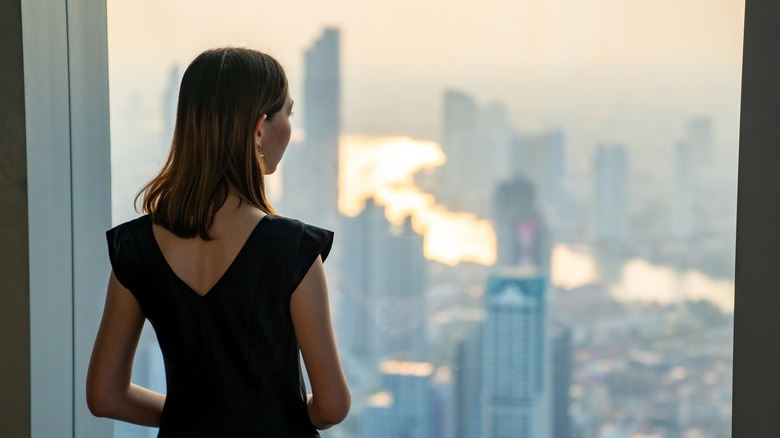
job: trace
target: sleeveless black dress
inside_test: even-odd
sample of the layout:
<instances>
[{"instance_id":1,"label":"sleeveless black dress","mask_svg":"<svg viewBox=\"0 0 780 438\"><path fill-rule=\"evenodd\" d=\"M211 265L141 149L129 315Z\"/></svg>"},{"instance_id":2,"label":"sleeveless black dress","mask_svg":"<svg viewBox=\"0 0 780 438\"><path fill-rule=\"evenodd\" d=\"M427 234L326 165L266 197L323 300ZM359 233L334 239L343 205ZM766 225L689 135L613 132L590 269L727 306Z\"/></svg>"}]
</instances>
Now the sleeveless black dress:
<instances>
[{"instance_id":1,"label":"sleeveless black dress","mask_svg":"<svg viewBox=\"0 0 780 438\"><path fill-rule=\"evenodd\" d=\"M259 222L229 268L205 296L198 295L175 274L166 261L153 236L151 217L146 215L120 225L107 232L109 254L115 277L137 298L144 315L154 328L164 358L167 387L167 395L160 422L159 437L320 437L308 417L305 391L299 358L299 349L290 314L291 295L318 256L327 257L332 244L333 232L294 220L269 214Z\"/></svg>"}]
</instances>

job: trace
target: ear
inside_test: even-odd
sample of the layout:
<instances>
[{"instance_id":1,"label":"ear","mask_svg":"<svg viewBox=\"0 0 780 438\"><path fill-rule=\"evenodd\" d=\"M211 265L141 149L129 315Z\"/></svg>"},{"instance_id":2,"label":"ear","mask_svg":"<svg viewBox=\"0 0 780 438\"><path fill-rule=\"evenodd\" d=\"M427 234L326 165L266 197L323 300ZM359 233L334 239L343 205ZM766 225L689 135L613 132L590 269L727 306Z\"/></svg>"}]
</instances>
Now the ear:
<instances>
[{"instance_id":1,"label":"ear","mask_svg":"<svg viewBox=\"0 0 780 438\"><path fill-rule=\"evenodd\" d=\"M255 143L259 144L261 140L263 123L267 118L267 114L264 114L257 120L254 131Z\"/></svg>"}]
</instances>

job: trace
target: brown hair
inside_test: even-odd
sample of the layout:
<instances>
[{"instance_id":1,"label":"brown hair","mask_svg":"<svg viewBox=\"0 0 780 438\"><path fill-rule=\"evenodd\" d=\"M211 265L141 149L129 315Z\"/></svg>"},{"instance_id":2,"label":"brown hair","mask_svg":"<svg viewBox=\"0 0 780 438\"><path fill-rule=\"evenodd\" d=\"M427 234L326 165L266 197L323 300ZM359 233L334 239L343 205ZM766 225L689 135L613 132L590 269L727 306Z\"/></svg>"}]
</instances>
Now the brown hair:
<instances>
[{"instance_id":1,"label":"brown hair","mask_svg":"<svg viewBox=\"0 0 780 438\"><path fill-rule=\"evenodd\" d=\"M255 144L254 129L259 118L264 114L270 118L283 108L288 92L288 83L283 67L271 56L257 51L240 48L219 48L204 52L195 58L184 73L180 87L175 127L171 147L167 161L160 173L142 188L135 198L143 197L142 211L151 215L153 222L184 238L199 236L205 240L210 240L209 232L215 213L224 203L230 189L234 190L241 200L268 213L275 213L265 196L264 179L264 164Z\"/></svg>"}]
</instances>

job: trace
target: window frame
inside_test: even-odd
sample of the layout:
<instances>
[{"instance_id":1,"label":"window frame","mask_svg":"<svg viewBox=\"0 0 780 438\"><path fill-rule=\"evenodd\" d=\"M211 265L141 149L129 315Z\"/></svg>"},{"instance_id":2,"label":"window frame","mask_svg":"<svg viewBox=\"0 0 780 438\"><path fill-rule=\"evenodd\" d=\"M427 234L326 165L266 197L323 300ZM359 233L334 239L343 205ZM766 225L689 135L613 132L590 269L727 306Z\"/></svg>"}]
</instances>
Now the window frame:
<instances>
[{"instance_id":1,"label":"window frame","mask_svg":"<svg viewBox=\"0 0 780 438\"><path fill-rule=\"evenodd\" d=\"M780 427L780 419L777 414L780 409L780 352L770 347L772 338L767 338L767 334L780 333L780 301L773 294L773 288L778 283L777 268L780 264L780 228L780 204L770 201L780 198L780 174L775 165L780 162L780 131L777 124L780 119L780 61L776 56L780 51L780 29L776 24L780 16L780 3L769 0L745 0L745 11L737 199L737 220L733 357L732 437L776 436Z\"/></svg>"},{"instance_id":2,"label":"window frame","mask_svg":"<svg viewBox=\"0 0 780 438\"><path fill-rule=\"evenodd\" d=\"M101 314L108 266L102 232L111 225L106 2L99 0L68 0L64 1L20 0L22 7L28 183L31 409L32 437L60 436L69 429L76 436L111 437L112 422L93 418L86 408L84 387L89 354ZM775 55L780 52L780 4L772 0L746 0L740 128L735 288L733 407L732 436L770 436L778 431L780 404L780 353L769 347L766 334L780 332L780 301L771 295L780 261L780 222L780 205L767 201L780 197L780 174L773 164L780 162L780 132L775 121L780 120L780 63Z\"/></svg>"},{"instance_id":3,"label":"window frame","mask_svg":"<svg viewBox=\"0 0 780 438\"><path fill-rule=\"evenodd\" d=\"M110 269L103 232L111 226L108 70L106 19L106 2L102 0L70 0L55 2L39 0L21 0L25 106L28 203L30 336L30 407L31 437L63 436L66 430L73 436L111 437L113 428L112 421L93 417L86 406L86 373L94 339L100 322Z\"/></svg>"}]
</instances>

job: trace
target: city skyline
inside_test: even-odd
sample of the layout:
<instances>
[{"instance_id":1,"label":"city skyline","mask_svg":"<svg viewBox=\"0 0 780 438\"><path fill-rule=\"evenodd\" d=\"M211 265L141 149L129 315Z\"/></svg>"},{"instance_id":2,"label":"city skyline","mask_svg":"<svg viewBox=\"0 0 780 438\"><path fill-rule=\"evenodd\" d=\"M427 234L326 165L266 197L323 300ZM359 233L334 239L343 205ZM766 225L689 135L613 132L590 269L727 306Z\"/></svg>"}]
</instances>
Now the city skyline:
<instances>
[{"instance_id":1,"label":"city skyline","mask_svg":"<svg viewBox=\"0 0 780 438\"><path fill-rule=\"evenodd\" d=\"M302 116L286 159L290 167L269 180L269 189L278 184L283 207L290 200L300 203L293 217L316 221L323 210L341 211L339 242L327 267L333 294L334 322L354 398L353 413L342 426L323 436L357 437L361 431L378 436L435 429L448 438L458 429L476 436L513 436L509 431L525 429L532 438L554 434L553 418L570 417L561 424L585 438L628 437L640 431L718 432L731 420L716 417L730 402L730 320L733 309L732 260L725 254L731 247L731 192L722 190L737 173L727 158L736 120L723 120L734 108L723 108L732 89L719 90L719 97L675 107L692 94L663 101L686 83L683 72L676 87L664 88L662 82L641 83L622 100L612 100L626 84L623 77L609 91L586 80L578 98L593 97L595 105L574 121L565 117L530 128L516 102L526 96L527 111L545 112L545 107L533 108L536 97L512 89L497 97L471 79L452 85L444 74L434 86L413 94L420 100L437 99L440 104L411 106L400 82L374 80L380 91L396 97L387 106L406 112L403 121L386 112L366 110L382 96L370 94L358 111L379 121L375 127L361 127L351 95L363 80L347 59L354 41L350 25L321 27L297 54L306 64L293 67L306 73L304 90L293 91ZM166 89L143 89L144 96L157 96L153 107L134 91L113 94L112 135L121 161L113 163L120 177L113 191L125 194L131 184L134 144L148 152L168 142L159 109L169 105L176 62L165 67ZM676 152L683 141L711 161L713 174L693 184L680 177L691 157ZM695 235L676 232L676 217L690 213L700 220ZM316 176L320 165L329 166L320 183L288 184L297 171ZM697 190L695 206L679 200L675 191L687 184ZM584 132L581 125L592 119L613 120ZM139 364L139 379L148 379L152 364ZM312 83L309 78L335 73L335 81ZM479 184L468 184L471 167L479 170ZM583 110L565 99L558 104L575 113ZM316 119L316 112L332 112L330 122ZM151 160L148 153L137 165L149 171ZM462 68L451 74L467 79L470 73ZM322 140L315 155L304 148ZM566 336L549 328L565 323ZM542 93L560 78L538 85ZM429 71L412 80L424 84ZM533 12L556 15L545 6ZM539 270L530 277L519 268ZM338 200L333 196L336 168ZM391 136L381 126L395 126ZM471 151L487 154L476 160ZM433 240L443 245L432 252ZM703 105L721 99L717 107ZM498 77L491 86L502 87Z\"/></svg>"},{"instance_id":2,"label":"city skyline","mask_svg":"<svg viewBox=\"0 0 780 438\"><path fill-rule=\"evenodd\" d=\"M426 258L453 265L463 262L473 262L490 266L497 257L495 224L490 224L491 212L486 211L479 215L450 208L416 185L413 177L426 169L433 169L446 163L447 158L439 144L405 137L361 136L346 136L340 138L339 200L342 213L352 216L359 213L365 200L373 197L384 206L389 220L396 224L407 215L412 215L414 229L421 235L425 227ZM618 299L667 304L686 299L708 299L725 311L733 311L733 280L719 276L710 276L696 269L677 269L667 264L632 258L624 263L617 273L612 293ZM552 252L558 256L552 258L550 274L553 284L570 289L603 280L596 267L599 263L597 254L570 244L553 242ZM121 163L141 163L149 178L156 169L154 154L138 154L136 149L119 148ZM133 118L142 117L136 101L131 101L131 112L114 113L127 116L113 128L123 132L141 123ZM116 172L116 184L133 192L145 182L143 177L127 180L125 172ZM114 205L121 204L119 216L115 213L115 221L134 217L128 198L114 197ZM124 140L134 135L154 142L155 131L147 129L115 137ZM291 147L281 165L282 173L286 164L294 160L296 145ZM279 175L273 175L268 182L269 190L278 189ZM163 147L157 153L167 152Z\"/></svg>"}]
</instances>

